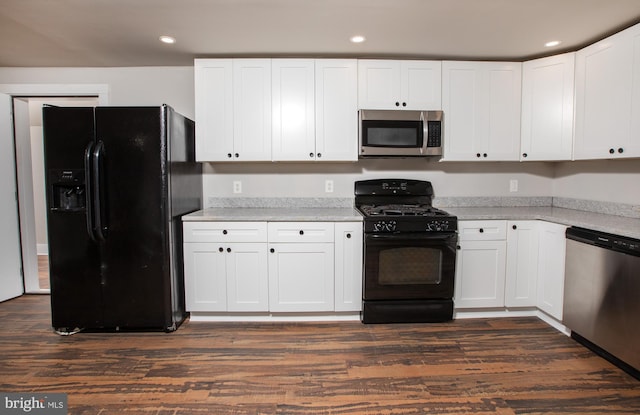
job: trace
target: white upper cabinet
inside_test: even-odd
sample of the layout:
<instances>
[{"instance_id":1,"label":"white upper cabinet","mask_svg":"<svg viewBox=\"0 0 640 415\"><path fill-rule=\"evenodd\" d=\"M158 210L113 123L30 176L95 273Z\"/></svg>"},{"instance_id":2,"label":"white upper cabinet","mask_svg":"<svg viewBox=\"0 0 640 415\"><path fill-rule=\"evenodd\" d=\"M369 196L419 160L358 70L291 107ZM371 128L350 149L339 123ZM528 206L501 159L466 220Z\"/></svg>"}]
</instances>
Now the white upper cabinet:
<instances>
[{"instance_id":1,"label":"white upper cabinet","mask_svg":"<svg viewBox=\"0 0 640 415\"><path fill-rule=\"evenodd\" d=\"M271 160L271 135L272 131L271 102L271 59L234 59L233 64L234 151L233 158L244 161L258 161Z\"/></svg>"},{"instance_id":2,"label":"white upper cabinet","mask_svg":"<svg viewBox=\"0 0 640 415\"><path fill-rule=\"evenodd\" d=\"M358 60L358 107L362 109L395 109L418 110L441 110L441 61Z\"/></svg>"},{"instance_id":3,"label":"white upper cabinet","mask_svg":"<svg viewBox=\"0 0 640 415\"><path fill-rule=\"evenodd\" d=\"M332 59L196 59L194 63L195 71L196 125L196 159L201 161L357 161L357 61Z\"/></svg>"},{"instance_id":4,"label":"white upper cabinet","mask_svg":"<svg viewBox=\"0 0 640 415\"><path fill-rule=\"evenodd\" d=\"M272 63L272 146L274 160L293 161L313 160L316 156L315 145L315 105L314 92L315 88L314 59L274 59Z\"/></svg>"},{"instance_id":5,"label":"white upper cabinet","mask_svg":"<svg viewBox=\"0 0 640 415\"><path fill-rule=\"evenodd\" d=\"M196 161L217 161L233 159L227 155L233 156L234 149L233 132L233 118L232 59L196 59L194 63L195 90L196 152Z\"/></svg>"},{"instance_id":6,"label":"white upper cabinet","mask_svg":"<svg viewBox=\"0 0 640 415\"><path fill-rule=\"evenodd\" d=\"M358 97L357 80L357 61L353 59L346 60L334 59L315 60L315 109L316 113L315 128L315 140L316 160L347 161L358 161L358 132L357 101Z\"/></svg>"},{"instance_id":7,"label":"white upper cabinet","mask_svg":"<svg viewBox=\"0 0 640 415\"><path fill-rule=\"evenodd\" d=\"M521 63L509 62L479 62L445 61L442 65L442 105L444 113L444 161L465 161L472 160L501 161L520 160L521 77Z\"/></svg>"},{"instance_id":8,"label":"white upper cabinet","mask_svg":"<svg viewBox=\"0 0 640 415\"><path fill-rule=\"evenodd\" d=\"M273 159L277 161L357 161L357 60L274 59L272 69L273 107Z\"/></svg>"},{"instance_id":9,"label":"white upper cabinet","mask_svg":"<svg viewBox=\"0 0 640 415\"><path fill-rule=\"evenodd\" d=\"M271 59L196 59L194 63L195 76L196 160L201 161L256 161L271 160Z\"/></svg>"},{"instance_id":10,"label":"white upper cabinet","mask_svg":"<svg viewBox=\"0 0 640 415\"><path fill-rule=\"evenodd\" d=\"M576 101L574 159L590 159L640 157L640 24L632 27L576 52Z\"/></svg>"},{"instance_id":11,"label":"white upper cabinet","mask_svg":"<svg viewBox=\"0 0 640 415\"><path fill-rule=\"evenodd\" d=\"M573 135L574 70L575 64L575 53L568 53L560 55L523 62L522 90L521 161L531 160L571 160L572 155Z\"/></svg>"}]
</instances>

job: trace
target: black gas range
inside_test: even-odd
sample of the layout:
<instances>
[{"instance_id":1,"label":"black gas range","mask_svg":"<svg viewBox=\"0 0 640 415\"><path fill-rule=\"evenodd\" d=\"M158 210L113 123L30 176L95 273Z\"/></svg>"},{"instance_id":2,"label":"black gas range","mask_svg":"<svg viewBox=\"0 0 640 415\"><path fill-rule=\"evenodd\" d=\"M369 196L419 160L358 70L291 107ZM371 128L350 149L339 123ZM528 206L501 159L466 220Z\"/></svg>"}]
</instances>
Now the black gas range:
<instances>
[{"instance_id":1,"label":"black gas range","mask_svg":"<svg viewBox=\"0 0 640 415\"><path fill-rule=\"evenodd\" d=\"M367 323L435 322L451 320L453 313L453 301L457 232L457 217L432 206L433 189L431 183L427 181L396 179L379 179L355 182L355 207L364 215L364 269L362 322Z\"/></svg>"}]
</instances>

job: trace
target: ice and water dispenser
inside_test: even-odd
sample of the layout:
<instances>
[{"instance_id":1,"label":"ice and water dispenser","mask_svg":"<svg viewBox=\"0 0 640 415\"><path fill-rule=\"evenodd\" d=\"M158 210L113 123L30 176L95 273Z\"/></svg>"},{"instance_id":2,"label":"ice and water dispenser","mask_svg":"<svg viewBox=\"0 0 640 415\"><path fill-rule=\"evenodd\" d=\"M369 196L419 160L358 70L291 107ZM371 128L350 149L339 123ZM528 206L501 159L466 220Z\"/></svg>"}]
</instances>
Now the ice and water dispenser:
<instances>
[{"instance_id":1,"label":"ice and water dispenser","mask_svg":"<svg viewBox=\"0 0 640 415\"><path fill-rule=\"evenodd\" d=\"M85 173L83 169L77 170L49 170L50 196L51 197L50 204L51 210L62 211L83 211L86 205L85 184Z\"/></svg>"}]
</instances>

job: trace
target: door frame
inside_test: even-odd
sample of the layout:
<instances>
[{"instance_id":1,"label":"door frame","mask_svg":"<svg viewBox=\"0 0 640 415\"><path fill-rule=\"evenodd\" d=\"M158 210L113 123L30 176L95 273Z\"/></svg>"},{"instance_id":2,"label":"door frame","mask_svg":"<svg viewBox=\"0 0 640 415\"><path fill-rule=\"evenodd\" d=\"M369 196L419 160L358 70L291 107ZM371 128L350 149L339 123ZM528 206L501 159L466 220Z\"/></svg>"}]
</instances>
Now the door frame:
<instances>
[{"instance_id":1,"label":"door frame","mask_svg":"<svg viewBox=\"0 0 640 415\"><path fill-rule=\"evenodd\" d=\"M24 188L25 185L18 182L17 176L20 160L16 158L16 187L18 195L18 205L16 210L20 227L21 248L25 293L49 293L49 289L41 289L38 282L37 255L37 247L27 231L35 228L35 219L33 215L34 205L33 197L28 195L31 189ZM99 105L109 105L109 86L105 84L0 84L0 92L9 95L13 98L72 97L80 97L97 96ZM12 117L15 131L15 117Z\"/></svg>"}]
</instances>

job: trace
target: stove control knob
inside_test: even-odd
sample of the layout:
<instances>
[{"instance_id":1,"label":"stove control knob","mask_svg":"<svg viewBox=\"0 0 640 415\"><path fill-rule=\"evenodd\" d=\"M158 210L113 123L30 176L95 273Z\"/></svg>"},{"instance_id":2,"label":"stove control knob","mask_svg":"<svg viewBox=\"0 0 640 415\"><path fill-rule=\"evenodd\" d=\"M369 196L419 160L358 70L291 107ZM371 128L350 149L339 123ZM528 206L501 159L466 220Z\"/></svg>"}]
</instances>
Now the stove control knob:
<instances>
[{"instance_id":1,"label":"stove control knob","mask_svg":"<svg viewBox=\"0 0 640 415\"><path fill-rule=\"evenodd\" d=\"M375 223L374 224L373 229L374 227L374 232L392 232L396 230L397 225L396 221L391 221L387 222L382 220Z\"/></svg>"},{"instance_id":2,"label":"stove control knob","mask_svg":"<svg viewBox=\"0 0 640 415\"><path fill-rule=\"evenodd\" d=\"M427 225L427 230L430 231L447 231L449 227L449 223L446 221L433 221Z\"/></svg>"}]
</instances>

